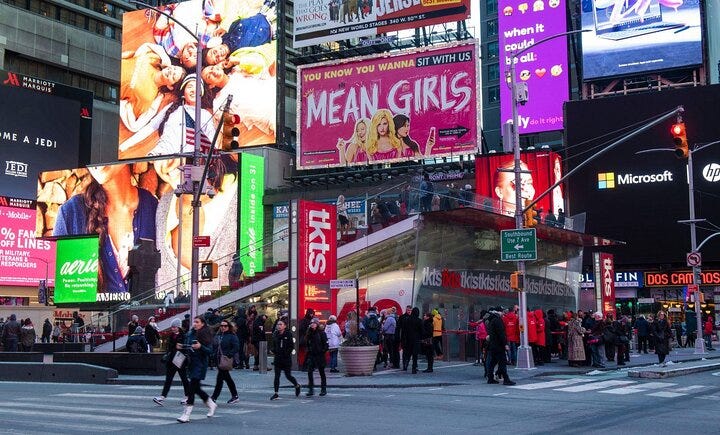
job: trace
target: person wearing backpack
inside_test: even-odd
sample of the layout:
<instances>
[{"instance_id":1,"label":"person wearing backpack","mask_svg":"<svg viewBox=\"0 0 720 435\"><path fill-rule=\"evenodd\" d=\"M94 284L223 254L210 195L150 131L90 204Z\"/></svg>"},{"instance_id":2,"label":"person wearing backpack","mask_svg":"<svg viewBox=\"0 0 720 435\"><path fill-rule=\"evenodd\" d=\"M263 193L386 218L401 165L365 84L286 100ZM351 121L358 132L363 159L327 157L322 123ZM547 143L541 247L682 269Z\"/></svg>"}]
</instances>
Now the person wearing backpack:
<instances>
[{"instance_id":1,"label":"person wearing backpack","mask_svg":"<svg viewBox=\"0 0 720 435\"><path fill-rule=\"evenodd\" d=\"M148 353L148 344L143 334L144 330L142 326L137 326L133 334L128 338L126 346L126 350L130 353Z\"/></svg>"},{"instance_id":2,"label":"person wearing backpack","mask_svg":"<svg viewBox=\"0 0 720 435\"><path fill-rule=\"evenodd\" d=\"M321 380L321 389L320 396L325 396L327 393L326 389L327 385L325 372L326 356L328 349L327 337L324 331L321 331L319 327L320 322L318 318L313 318L308 328L305 341L307 354L308 391L305 396L314 396L314 372L317 367Z\"/></svg>"}]
</instances>

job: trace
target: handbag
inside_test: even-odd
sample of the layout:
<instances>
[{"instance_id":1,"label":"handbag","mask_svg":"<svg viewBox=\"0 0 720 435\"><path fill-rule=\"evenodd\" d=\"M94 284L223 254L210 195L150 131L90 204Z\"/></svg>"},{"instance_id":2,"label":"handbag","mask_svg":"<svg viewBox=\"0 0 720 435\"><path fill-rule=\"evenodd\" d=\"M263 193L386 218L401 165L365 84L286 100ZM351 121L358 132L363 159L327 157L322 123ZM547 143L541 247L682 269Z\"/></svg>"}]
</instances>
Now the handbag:
<instances>
[{"instance_id":1,"label":"handbag","mask_svg":"<svg viewBox=\"0 0 720 435\"><path fill-rule=\"evenodd\" d=\"M186 355L184 353L177 351L179 352L176 352L172 360L173 365L174 365L179 369L183 368L183 366L185 363L187 359Z\"/></svg>"},{"instance_id":2,"label":"handbag","mask_svg":"<svg viewBox=\"0 0 720 435\"><path fill-rule=\"evenodd\" d=\"M620 335L619 338L620 343L623 344L628 344L629 342L629 338L625 335Z\"/></svg>"},{"instance_id":3,"label":"handbag","mask_svg":"<svg viewBox=\"0 0 720 435\"><path fill-rule=\"evenodd\" d=\"M219 354L218 365L218 369L223 370L229 371L233 369L233 367L234 363L233 358L225 356L226 355Z\"/></svg>"}]
</instances>

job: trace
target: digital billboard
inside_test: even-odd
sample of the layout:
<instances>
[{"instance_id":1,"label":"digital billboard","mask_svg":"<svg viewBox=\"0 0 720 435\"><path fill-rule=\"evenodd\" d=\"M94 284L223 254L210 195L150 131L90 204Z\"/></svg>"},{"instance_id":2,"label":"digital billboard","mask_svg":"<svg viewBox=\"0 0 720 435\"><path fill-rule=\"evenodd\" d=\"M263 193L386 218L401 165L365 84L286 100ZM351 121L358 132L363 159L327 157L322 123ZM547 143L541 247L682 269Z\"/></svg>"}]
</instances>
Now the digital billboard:
<instances>
[{"instance_id":1,"label":"digital billboard","mask_svg":"<svg viewBox=\"0 0 720 435\"><path fill-rule=\"evenodd\" d=\"M293 46L297 48L353 38L370 37L400 30L464 20L470 18L470 0L415 0L393 1L345 0L295 0L293 10L294 20L293 31L294 39Z\"/></svg>"},{"instance_id":2,"label":"digital billboard","mask_svg":"<svg viewBox=\"0 0 720 435\"><path fill-rule=\"evenodd\" d=\"M246 153L241 153L240 158L240 181L239 204L240 209L239 222L239 248L241 256L240 260L243 265L243 271L248 276L252 276L256 273L263 270L263 247L265 243L263 238L264 220L263 206L264 188L264 157Z\"/></svg>"},{"instance_id":3,"label":"digital billboard","mask_svg":"<svg viewBox=\"0 0 720 435\"><path fill-rule=\"evenodd\" d=\"M54 294L54 304L75 303L95 303L98 291L98 274L100 266L98 256L98 237L83 237L57 240L56 275L57 279Z\"/></svg>"},{"instance_id":4,"label":"digital billboard","mask_svg":"<svg viewBox=\"0 0 720 435\"><path fill-rule=\"evenodd\" d=\"M478 62L476 44L472 42L437 48L407 51L392 55L373 56L298 67L298 132L297 165L300 169L360 165L475 153L478 147L479 125L477 66Z\"/></svg>"},{"instance_id":5,"label":"digital billboard","mask_svg":"<svg viewBox=\"0 0 720 435\"><path fill-rule=\"evenodd\" d=\"M566 0L537 1L511 0L498 0L498 21L500 49L502 53L501 76L509 72L512 56L522 50L526 50L521 55L516 57L515 76L516 83L526 83L528 87L528 102L518 106L518 121L520 134L524 134L555 130L561 130L563 126L562 104L569 99L569 78L567 37L561 37L533 46L539 41L548 37L566 32ZM512 119L512 96L510 88L501 80L500 92L501 110L501 124Z\"/></svg>"},{"instance_id":6,"label":"digital billboard","mask_svg":"<svg viewBox=\"0 0 720 435\"><path fill-rule=\"evenodd\" d=\"M127 159L153 155L170 155L193 151L195 147L195 73L198 39L204 44L203 55L201 106L201 147L208 147L218 127L218 111L224 107L228 97L233 96L229 111L240 133L238 141L240 147L274 144L276 140L276 74L277 58L275 2L248 0L201 1L191 0L158 7L162 11L172 16L174 21L152 10L127 11L123 16L123 30L120 91L119 159ZM194 32L189 34L177 21Z\"/></svg>"},{"instance_id":7,"label":"digital billboard","mask_svg":"<svg viewBox=\"0 0 720 435\"><path fill-rule=\"evenodd\" d=\"M634 0L630 1L585 0L581 1L581 28L588 31L582 33L583 80L589 80L664 70L702 64L701 2L697 0Z\"/></svg>"},{"instance_id":8,"label":"digital billboard","mask_svg":"<svg viewBox=\"0 0 720 435\"><path fill-rule=\"evenodd\" d=\"M513 154L479 155L475 160L476 193L485 198L479 201L490 200L493 208L509 216L514 216L515 210L515 173L502 171L515 169ZM530 172L522 174L522 199L531 201L546 190L563 176L562 160L558 153L542 150L533 152L522 152L521 157L521 169ZM542 219L546 218L551 211L556 218L561 210L565 212L565 201L564 186L560 185L539 201L536 207L543 210Z\"/></svg>"},{"instance_id":9,"label":"digital billboard","mask_svg":"<svg viewBox=\"0 0 720 435\"><path fill-rule=\"evenodd\" d=\"M79 124L81 107L79 102L65 98L25 89L20 86L0 86L0 164L0 194L16 198L35 199L37 186L36 182L38 174L44 171L78 166L80 162L80 128Z\"/></svg>"},{"instance_id":10,"label":"digital billboard","mask_svg":"<svg viewBox=\"0 0 720 435\"><path fill-rule=\"evenodd\" d=\"M182 183L183 166L181 159L168 159L151 162L125 163L45 173L40 176L39 192L53 192L48 196L38 198L40 213L37 230L39 236L58 238L97 234L99 238L100 277L99 281L98 302L127 300L130 296L129 251L139 244L141 239L154 240L161 256L161 264L155 279L160 293L175 287L179 259L183 285L181 292L189 291L189 275L192 245L192 207L190 194L175 196L175 187ZM213 198L203 195L200 213L200 235L210 236L210 247L199 247L199 259L217 261L219 266L219 279L213 281L200 283L200 291L217 290L228 282L228 273L237 242L238 180L237 156L229 154L218 157L211 165L211 173L216 175L208 180L216 192Z\"/></svg>"},{"instance_id":11,"label":"digital billboard","mask_svg":"<svg viewBox=\"0 0 720 435\"><path fill-rule=\"evenodd\" d=\"M35 234L36 218L35 201L0 196L0 285L37 287L41 280L47 280L47 287L54 286L55 243L51 241L36 239Z\"/></svg>"},{"instance_id":12,"label":"digital billboard","mask_svg":"<svg viewBox=\"0 0 720 435\"><path fill-rule=\"evenodd\" d=\"M687 160L675 158L671 127L677 120L673 117L605 153L577 171L567 182L570 215L586 213L586 229L588 233L623 241L625 245L607 248L614 256L616 265L642 265L673 264L685 267L686 253L690 251L690 231L688 226L677 222L689 219ZM720 84L693 88L676 89L567 103L566 108L566 122L567 170L571 170L611 141L621 136L618 132L630 132L680 105L684 105L684 120L690 145L714 142L720 137L720 125L717 121L717 103L720 99ZM710 146L693 154L696 217L712 223L720 222L720 171L720 160L717 146ZM709 239L702 249L703 262L720 261L720 238ZM697 235L699 243L712 233L700 228ZM648 149L666 149L666 152L636 153Z\"/></svg>"}]
</instances>

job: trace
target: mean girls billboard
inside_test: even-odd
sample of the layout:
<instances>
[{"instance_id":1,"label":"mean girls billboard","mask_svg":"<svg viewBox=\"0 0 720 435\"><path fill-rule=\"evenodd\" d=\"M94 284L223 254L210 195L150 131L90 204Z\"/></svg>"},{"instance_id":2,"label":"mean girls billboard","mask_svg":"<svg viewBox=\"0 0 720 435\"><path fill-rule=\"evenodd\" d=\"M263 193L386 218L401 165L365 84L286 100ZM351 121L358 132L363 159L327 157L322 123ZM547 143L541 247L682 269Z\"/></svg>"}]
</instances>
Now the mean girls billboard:
<instances>
[{"instance_id":1,"label":"mean girls billboard","mask_svg":"<svg viewBox=\"0 0 720 435\"><path fill-rule=\"evenodd\" d=\"M235 125L226 125L222 132L229 132L235 126L239 131L239 147L274 144L276 136L276 15L275 2L256 0L189 0L158 7L171 18L150 9L128 12L123 15L123 30L120 89L119 159L129 159L151 155L167 156L194 151L197 124L202 125L199 148L208 147L219 125L219 113L232 95L228 112ZM196 91L197 51L199 46L203 49L202 90ZM201 106L200 120L196 120L195 108L197 100ZM231 138L223 138L221 146L226 149L230 147Z\"/></svg>"},{"instance_id":2,"label":"mean girls billboard","mask_svg":"<svg viewBox=\"0 0 720 435\"><path fill-rule=\"evenodd\" d=\"M298 67L298 136L297 162L300 169L361 165L456 155L471 154L477 150L479 130L478 104L477 51L475 42L437 48L405 52L392 56L376 56L357 58L341 63L334 62Z\"/></svg>"}]
</instances>

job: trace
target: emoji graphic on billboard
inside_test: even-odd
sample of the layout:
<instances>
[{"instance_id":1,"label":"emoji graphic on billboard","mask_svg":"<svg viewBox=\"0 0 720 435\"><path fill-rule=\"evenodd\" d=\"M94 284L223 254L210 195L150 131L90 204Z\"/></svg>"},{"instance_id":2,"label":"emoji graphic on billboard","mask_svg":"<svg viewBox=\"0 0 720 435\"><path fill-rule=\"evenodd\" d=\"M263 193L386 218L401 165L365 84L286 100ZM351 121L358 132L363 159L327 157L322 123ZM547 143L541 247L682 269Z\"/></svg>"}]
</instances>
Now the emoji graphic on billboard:
<instances>
[{"instance_id":1,"label":"emoji graphic on billboard","mask_svg":"<svg viewBox=\"0 0 720 435\"><path fill-rule=\"evenodd\" d=\"M536 0L533 4L533 12L544 11L544 2L541 0Z\"/></svg>"},{"instance_id":2,"label":"emoji graphic on billboard","mask_svg":"<svg viewBox=\"0 0 720 435\"><path fill-rule=\"evenodd\" d=\"M522 3L518 5L518 9L523 15L527 11L529 6L528 5L527 3Z\"/></svg>"},{"instance_id":3,"label":"emoji graphic on billboard","mask_svg":"<svg viewBox=\"0 0 720 435\"><path fill-rule=\"evenodd\" d=\"M552 76L556 77L561 75L563 71L562 67L563 66L559 64L553 66L550 71Z\"/></svg>"},{"instance_id":4,"label":"emoji graphic on billboard","mask_svg":"<svg viewBox=\"0 0 720 435\"><path fill-rule=\"evenodd\" d=\"M506 6L503 10L503 14L506 16L511 16L513 13L513 8L510 6Z\"/></svg>"},{"instance_id":5,"label":"emoji graphic on billboard","mask_svg":"<svg viewBox=\"0 0 720 435\"><path fill-rule=\"evenodd\" d=\"M530 76L530 71L528 70L522 70L519 76L521 80L525 81L529 80Z\"/></svg>"}]
</instances>

